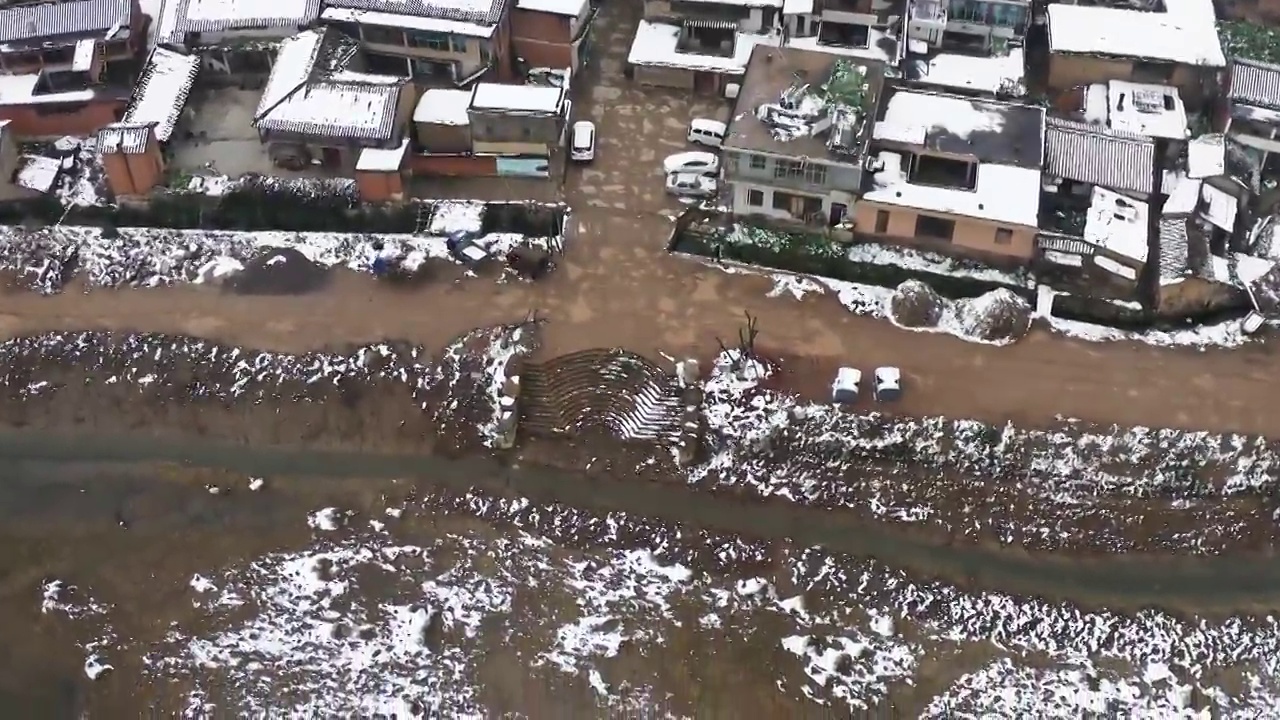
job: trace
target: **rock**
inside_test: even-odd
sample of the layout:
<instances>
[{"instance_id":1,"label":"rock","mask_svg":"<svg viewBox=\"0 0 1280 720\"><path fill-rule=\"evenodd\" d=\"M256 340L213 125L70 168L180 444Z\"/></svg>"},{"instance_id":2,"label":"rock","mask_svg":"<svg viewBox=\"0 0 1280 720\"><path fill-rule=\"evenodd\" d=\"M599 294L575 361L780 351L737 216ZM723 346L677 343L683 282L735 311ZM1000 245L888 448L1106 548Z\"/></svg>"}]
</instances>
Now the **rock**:
<instances>
[{"instance_id":1,"label":"rock","mask_svg":"<svg viewBox=\"0 0 1280 720\"><path fill-rule=\"evenodd\" d=\"M1007 289L1001 288L976 298L961 300L954 303L953 308L959 331L966 337L989 342L1012 342L1024 336L1030 327L1032 312L1031 306L1026 300Z\"/></svg>"},{"instance_id":2,"label":"rock","mask_svg":"<svg viewBox=\"0 0 1280 720\"><path fill-rule=\"evenodd\" d=\"M907 280L899 285L890 299L889 307L891 318L894 322L904 327L918 328L935 326L941 321L947 302L925 283L918 280Z\"/></svg>"}]
</instances>

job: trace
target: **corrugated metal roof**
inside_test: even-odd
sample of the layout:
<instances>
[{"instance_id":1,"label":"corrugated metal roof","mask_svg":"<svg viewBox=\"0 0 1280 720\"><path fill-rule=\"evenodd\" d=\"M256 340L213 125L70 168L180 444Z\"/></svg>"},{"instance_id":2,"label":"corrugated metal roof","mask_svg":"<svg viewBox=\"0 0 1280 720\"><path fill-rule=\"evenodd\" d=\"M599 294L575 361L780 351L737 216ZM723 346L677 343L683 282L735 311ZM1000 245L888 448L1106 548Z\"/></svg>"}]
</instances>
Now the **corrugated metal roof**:
<instances>
[{"instance_id":1,"label":"corrugated metal roof","mask_svg":"<svg viewBox=\"0 0 1280 720\"><path fill-rule=\"evenodd\" d=\"M439 0L432 2L428 0L329 0L324 4L328 7L341 8L443 19L492 25L500 21L506 6L507 0L489 0L489 5L484 8L482 2L468 2L468 0Z\"/></svg>"},{"instance_id":2,"label":"corrugated metal roof","mask_svg":"<svg viewBox=\"0 0 1280 720\"><path fill-rule=\"evenodd\" d=\"M157 33L156 43L179 44L187 33L221 32L242 29L260 29L290 27L300 28L308 25L319 17L321 0L307 0L299 11L271 13L273 6L286 11L291 5L287 3L275 5L266 0L251 6L253 15L235 15L211 19L205 18L189 19L190 7L195 0L165 0L166 5L173 3L177 5L173 12L175 17L167 23L162 22Z\"/></svg>"},{"instance_id":3,"label":"corrugated metal roof","mask_svg":"<svg viewBox=\"0 0 1280 720\"><path fill-rule=\"evenodd\" d=\"M1102 129L1092 125L1051 117L1046 119L1044 169L1050 175L1116 190L1144 193L1152 193L1154 165L1154 143L1148 138L1134 134Z\"/></svg>"},{"instance_id":4,"label":"corrugated metal roof","mask_svg":"<svg viewBox=\"0 0 1280 720\"><path fill-rule=\"evenodd\" d=\"M17 6L0 9L0 43L23 41L65 35L105 32L116 26L128 28L132 19L132 3L128 0L73 0L66 2L54 2Z\"/></svg>"},{"instance_id":5,"label":"corrugated metal roof","mask_svg":"<svg viewBox=\"0 0 1280 720\"><path fill-rule=\"evenodd\" d=\"M1092 255L1096 247L1081 238L1058 233L1042 232L1037 235L1036 240L1037 247L1041 250L1047 250L1082 255Z\"/></svg>"},{"instance_id":6,"label":"corrugated metal roof","mask_svg":"<svg viewBox=\"0 0 1280 720\"><path fill-rule=\"evenodd\" d=\"M1280 109L1280 66L1242 59L1234 59L1231 66L1231 82L1228 96L1230 100L1272 109Z\"/></svg>"}]
</instances>

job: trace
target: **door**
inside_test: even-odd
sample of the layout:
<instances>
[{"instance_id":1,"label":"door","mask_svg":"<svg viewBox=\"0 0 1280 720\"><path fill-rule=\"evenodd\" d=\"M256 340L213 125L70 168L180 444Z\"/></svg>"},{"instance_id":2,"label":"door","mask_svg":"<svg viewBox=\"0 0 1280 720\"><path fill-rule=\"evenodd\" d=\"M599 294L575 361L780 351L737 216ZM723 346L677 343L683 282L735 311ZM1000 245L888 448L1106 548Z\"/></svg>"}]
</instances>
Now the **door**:
<instances>
[{"instance_id":1,"label":"door","mask_svg":"<svg viewBox=\"0 0 1280 720\"><path fill-rule=\"evenodd\" d=\"M830 208L829 221L829 225L833 227L838 225L843 222L848 213L847 205L843 203L832 203Z\"/></svg>"},{"instance_id":2,"label":"door","mask_svg":"<svg viewBox=\"0 0 1280 720\"><path fill-rule=\"evenodd\" d=\"M325 146L322 150L322 164L327 168L335 168L340 166L342 157L340 149Z\"/></svg>"}]
</instances>

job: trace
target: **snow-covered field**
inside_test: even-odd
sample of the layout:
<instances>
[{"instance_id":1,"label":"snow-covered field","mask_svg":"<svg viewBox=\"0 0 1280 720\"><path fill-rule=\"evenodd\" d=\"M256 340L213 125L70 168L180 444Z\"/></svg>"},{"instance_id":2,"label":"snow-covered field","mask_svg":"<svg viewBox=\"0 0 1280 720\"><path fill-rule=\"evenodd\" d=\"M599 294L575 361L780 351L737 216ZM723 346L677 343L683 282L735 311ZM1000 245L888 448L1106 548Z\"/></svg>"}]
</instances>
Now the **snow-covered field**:
<instances>
[{"instance_id":1,"label":"snow-covered field","mask_svg":"<svg viewBox=\"0 0 1280 720\"><path fill-rule=\"evenodd\" d=\"M728 487L758 497L780 497L796 503L851 509L875 517L916 524L949 533L1000 538L1002 542L1033 547L1126 550L1150 546L1213 554L1235 544L1269 542L1275 537L1272 496L1279 490L1280 447L1264 438L1145 428L1095 427L1068 420L1056 431L1031 431L939 417L919 419L847 412L828 402L814 403L755 386L774 369L758 362L745 366L722 354L706 382L704 402L710 458L690 470L689 481L702 487Z\"/></svg>"},{"instance_id":2,"label":"snow-covered field","mask_svg":"<svg viewBox=\"0 0 1280 720\"><path fill-rule=\"evenodd\" d=\"M1280 711L1280 628L1273 618L1183 619L1152 609L1130 616L993 593L968 594L938 583L916 581L875 561L833 554L820 548L779 548L691 528L656 524L616 512L604 516L474 493L431 497L369 516L327 507L311 517L316 538L310 546L192 575L187 590L197 618L172 625L162 640L141 646L115 637L111 601L57 579L46 583L44 610L77 627L93 666L144 658L147 682L187 681L190 717L215 708L235 714L351 712L404 714L412 707L453 717L482 717L478 669L495 647L514 652L533 679L551 671L573 679L613 708L639 711L667 699L677 709L694 699L620 682L615 657L668 657L726 637L750 644L771 661L740 671L774 673L776 690L789 698L829 705L839 714L862 708L914 708L921 717L1080 717L1104 713L1136 718L1270 718ZM498 534L454 533L406 542L399 535L443 515L479 517L509 529ZM937 690L923 697L915 686L926 679Z\"/></svg>"},{"instance_id":3,"label":"snow-covered field","mask_svg":"<svg viewBox=\"0 0 1280 720\"><path fill-rule=\"evenodd\" d=\"M435 207L429 226L423 234L364 234L264 232L122 228L106 237L97 227L59 226L30 231L19 227L0 227L0 269L17 271L35 287L49 293L61 289L60 278L49 270L52 265L74 255L78 272L84 275L89 287L152 286L204 281L238 270L245 263L277 248L294 248L316 265L370 271L376 257L395 257L406 271L415 271L430 259L459 262L447 245L449 235L461 234L475 239L471 241L498 260L514 247L529 247L546 250L559 246L563 238L525 236L507 232L480 233L485 204L477 201L440 201Z\"/></svg>"}]
</instances>

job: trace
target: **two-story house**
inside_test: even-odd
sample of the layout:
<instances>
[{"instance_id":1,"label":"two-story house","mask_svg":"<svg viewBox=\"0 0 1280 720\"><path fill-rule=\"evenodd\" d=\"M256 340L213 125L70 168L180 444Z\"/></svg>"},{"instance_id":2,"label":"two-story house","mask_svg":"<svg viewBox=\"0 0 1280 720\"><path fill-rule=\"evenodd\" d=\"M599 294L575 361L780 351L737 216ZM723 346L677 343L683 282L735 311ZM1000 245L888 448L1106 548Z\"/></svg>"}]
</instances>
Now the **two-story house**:
<instances>
[{"instance_id":1,"label":"two-story house","mask_svg":"<svg viewBox=\"0 0 1280 720\"><path fill-rule=\"evenodd\" d=\"M352 171L362 151L367 148L391 149L401 146L417 95L406 77L370 74L353 65L359 58L355 41L331 28L319 28L303 32L284 42L252 121L273 162L284 167L300 167L319 163L344 173Z\"/></svg>"},{"instance_id":2,"label":"two-story house","mask_svg":"<svg viewBox=\"0 0 1280 720\"><path fill-rule=\"evenodd\" d=\"M1036 252L1044 145L1045 111L1041 108L901 88L886 92L872 132L862 195L856 206L856 234L883 241L910 243L940 252L975 256L986 261L1009 264L1030 261Z\"/></svg>"},{"instance_id":3,"label":"two-story house","mask_svg":"<svg viewBox=\"0 0 1280 720\"><path fill-rule=\"evenodd\" d=\"M1138 9L1130 4L1120 4L1116 7L1056 3L1048 5L1049 66L1048 85L1051 90L1064 91L1077 87L1117 80L1177 87L1187 106L1198 110L1206 100L1217 93L1227 64L1216 28L1216 17L1212 0L1150 0L1147 9Z\"/></svg>"},{"instance_id":4,"label":"two-story house","mask_svg":"<svg viewBox=\"0 0 1280 720\"><path fill-rule=\"evenodd\" d=\"M731 206L735 215L763 217L781 223L828 227L843 224L853 207L862 179L864 154L884 76L883 65L872 61L848 59L818 52L788 48L757 47L752 54L723 147L723 165L732 196Z\"/></svg>"},{"instance_id":5,"label":"two-story house","mask_svg":"<svg viewBox=\"0 0 1280 720\"><path fill-rule=\"evenodd\" d=\"M71 0L67 2L50 2L0 7L0 72L11 74L28 74L50 71L86 70L96 63L108 77L122 83L130 83L134 80L128 73L130 62L144 52L150 19L141 11L137 0ZM116 67L125 74L116 77Z\"/></svg>"},{"instance_id":6,"label":"two-story house","mask_svg":"<svg viewBox=\"0 0 1280 720\"><path fill-rule=\"evenodd\" d=\"M579 70L590 53L590 30L596 15L596 8L587 0L517 0L511 15L511 30L513 50L526 69L541 68Z\"/></svg>"},{"instance_id":7,"label":"two-story house","mask_svg":"<svg viewBox=\"0 0 1280 720\"><path fill-rule=\"evenodd\" d=\"M351 37L359 40L372 71L389 74L404 74L423 84L467 85L483 77L509 81L515 78L511 52L510 0L327 0L320 19L324 24L336 26Z\"/></svg>"},{"instance_id":8,"label":"two-story house","mask_svg":"<svg viewBox=\"0 0 1280 720\"><path fill-rule=\"evenodd\" d=\"M758 45L778 46L782 42L781 19L782 0L646 0L644 18L637 29L628 58L627 74L641 84L715 94L723 93L730 84L740 83L753 50Z\"/></svg>"}]
</instances>

